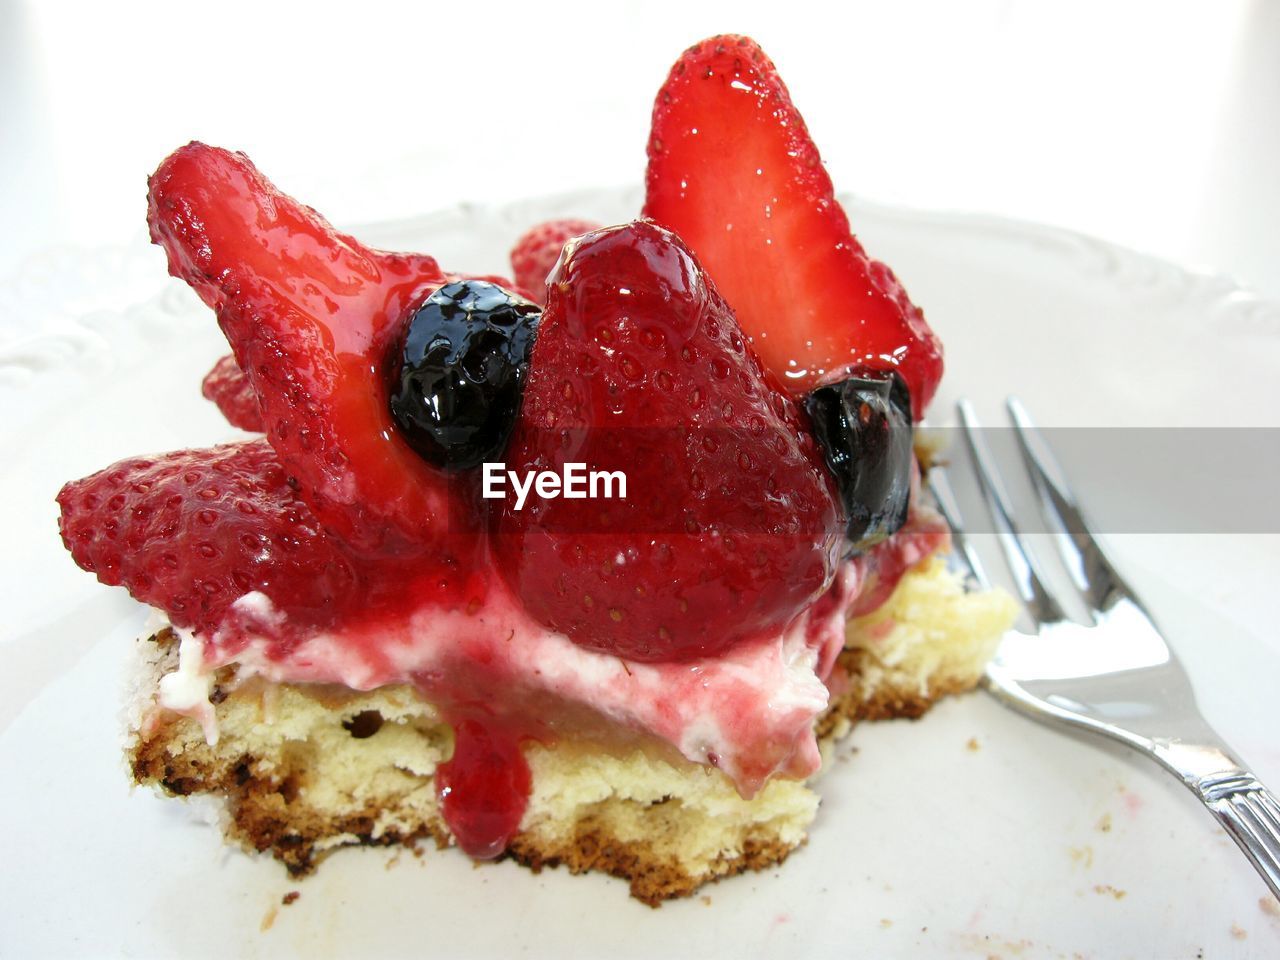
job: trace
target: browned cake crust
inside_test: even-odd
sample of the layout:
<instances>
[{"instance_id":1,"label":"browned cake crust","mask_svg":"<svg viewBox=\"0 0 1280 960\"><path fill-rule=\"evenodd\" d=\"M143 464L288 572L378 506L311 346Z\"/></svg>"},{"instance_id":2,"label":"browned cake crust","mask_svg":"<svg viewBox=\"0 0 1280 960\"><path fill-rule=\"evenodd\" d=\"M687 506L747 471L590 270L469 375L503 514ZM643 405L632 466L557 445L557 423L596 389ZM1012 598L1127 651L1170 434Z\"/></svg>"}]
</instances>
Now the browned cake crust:
<instances>
[{"instance_id":1,"label":"browned cake crust","mask_svg":"<svg viewBox=\"0 0 1280 960\"><path fill-rule=\"evenodd\" d=\"M719 858L713 864L709 876L695 876L668 859L654 856L652 846L643 841L620 841L606 829L587 821L567 842L546 846L520 833L513 839L505 855L538 873L544 867L564 866L573 874L598 872L629 881L630 896L654 908L665 900L686 897L708 883L749 871L761 870L783 862L796 847L779 840L746 838L739 855Z\"/></svg>"},{"instance_id":2,"label":"browned cake crust","mask_svg":"<svg viewBox=\"0 0 1280 960\"><path fill-rule=\"evenodd\" d=\"M226 799L229 817L225 832L243 846L261 853L269 852L295 876L309 874L330 850L319 849L323 841L338 836L351 836L351 844L371 846L412 845L432 838L441 849L449 844L449 834L441 824L423 820L415 829L390 828L374 832L382 811L373 803L364 810L335 817L299 800L299 786L307 771L301 768L288 768L268 773L260 771L262 760L248 753L235 760L220 756L217 751L186 751L175 756L171 750L177 731L166 725L134 741L129 757L136 784L156 786L171 796L183 797L206 793ZM181 718L174 723L190 725L191 721Z\"/></svg>"}]
</instances>

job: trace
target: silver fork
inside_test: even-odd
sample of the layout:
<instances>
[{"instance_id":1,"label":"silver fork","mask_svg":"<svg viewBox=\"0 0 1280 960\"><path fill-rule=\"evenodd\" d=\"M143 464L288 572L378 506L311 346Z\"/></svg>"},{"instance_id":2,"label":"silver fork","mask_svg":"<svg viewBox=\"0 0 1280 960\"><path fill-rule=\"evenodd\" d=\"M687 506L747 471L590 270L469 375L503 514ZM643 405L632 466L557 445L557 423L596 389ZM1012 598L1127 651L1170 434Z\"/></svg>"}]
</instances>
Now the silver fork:
<instances>
[{"instance_id":1,"label":"silver fork","mask_svg":"<svg viewBox=\"0 0 1280 960\"><path fill-rule=\"evenodd\" d=\"M1013 580L1033 624L1033 632L1009 631L985 673L985 687L1005 704L1041 720L1084 728L1120 741L1155 760L1181 780L1216 817L1280 900L1280 804L1200 715L1188 676L1142 603L1117 572L1089 530L1062 473L1020 402L1012 397L1007 402L1019 447L1048 528L1056 531L1062 560L1089 612L1093 625L1085 626L1066 617L1014 517L1010 499L981 435L972 406L962 399L957 408L980 488ZM953 533L957 556L980 587L990 586L977 555L965 538L959 510L942 470L931 470L929 486Z\"/></svg>"}]
</instances>

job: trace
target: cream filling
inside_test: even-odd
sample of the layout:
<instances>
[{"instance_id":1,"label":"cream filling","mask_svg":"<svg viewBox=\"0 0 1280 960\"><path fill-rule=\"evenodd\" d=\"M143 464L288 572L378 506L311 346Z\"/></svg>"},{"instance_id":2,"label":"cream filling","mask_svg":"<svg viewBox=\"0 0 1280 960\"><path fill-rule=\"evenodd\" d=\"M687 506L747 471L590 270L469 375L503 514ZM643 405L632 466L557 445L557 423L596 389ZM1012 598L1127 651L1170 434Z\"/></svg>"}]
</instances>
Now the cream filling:
<instances>
[{"instance_id":1,"label":"cream filling","mask_svg":"<svg viewBox=\"0 0 1280 960\"><path fill-rule=\"evenodd\" d=\"M209 746L217 745L219 732L214 708L209 698L213 687L213 672L204 662L205 643L189 631L174 627L174 631L179 637L179 665L176 670L162 677L159 682L159 702L162 707L190 717L200 723Z\"/></svg>"}]
</instances>

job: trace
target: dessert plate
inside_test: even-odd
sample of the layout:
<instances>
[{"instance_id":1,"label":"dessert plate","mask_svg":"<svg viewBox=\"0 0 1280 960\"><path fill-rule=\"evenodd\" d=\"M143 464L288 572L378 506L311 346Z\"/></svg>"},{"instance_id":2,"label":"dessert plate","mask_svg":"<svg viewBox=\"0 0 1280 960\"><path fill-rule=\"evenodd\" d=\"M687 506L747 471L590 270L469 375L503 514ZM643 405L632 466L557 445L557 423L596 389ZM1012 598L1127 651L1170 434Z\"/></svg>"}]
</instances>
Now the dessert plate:
<instances>
[{"instance_id":1,"label":"dessert plate","mask_svg":"<svg viewBox=\"0 0 1280 960\"><path fill-rule=\"evenodd\" d=\"M1035 725L979 694L944 702L921 721L862 725L823 774L823 805L808 844L779 870L736 878L654 911L629 899L621 882L551 870L536 876L509 863L476 866L456 852L340 851L307 881L291 881L277 863L230 849L207 823L217 812L130 791L121 759L121 717L132 638L145 628L145 611L77 571L58 543L53 497L61 483L128 455L227 440L235 434L199 394L200 377L226 348L210 313L178 281L163 283L163 256L140 239L130 250L53 255L0 292L0 435L7 466L0 479L6 534L0 565L6 613L0 632L0 821L6 825L0 888L0 955L527 956L1197 956L1280 955L1280 908L1223 832L1179 784L1123 749ZM1004 395L1015 391L1048 427L1255 427L1245 441L1265 443L1280 419L1273 377L1280 364L1280 310L1223 279L1194 273L1058 229L967 216L892 209L848 201L863 242L896 269L947 345L949 370L933 412L945 422L954 398L965 394L994 421ZM1108 538L1120 565L1155 611L1192 675L1205 713L1268 783L1280 784L1274 693L1280 680L1280 650L1268 601L1280 576L1280 539L1268 521L1253 532L1238 523L1192 536L1174 524ZM617 223L641 208L638 191L600 190L492 208L471 206L354 231L377 246L431 251L449 268L506 273L505 250L526 226L551 216L576 215ZM1128 490L1124 476L1094 488L1078 481L1083 501L1117 491L1148 500L1168 494ZM1205 503L1171 504L1171 511L1215 511L1211 489Z\"/></svg>"}]
</instances>

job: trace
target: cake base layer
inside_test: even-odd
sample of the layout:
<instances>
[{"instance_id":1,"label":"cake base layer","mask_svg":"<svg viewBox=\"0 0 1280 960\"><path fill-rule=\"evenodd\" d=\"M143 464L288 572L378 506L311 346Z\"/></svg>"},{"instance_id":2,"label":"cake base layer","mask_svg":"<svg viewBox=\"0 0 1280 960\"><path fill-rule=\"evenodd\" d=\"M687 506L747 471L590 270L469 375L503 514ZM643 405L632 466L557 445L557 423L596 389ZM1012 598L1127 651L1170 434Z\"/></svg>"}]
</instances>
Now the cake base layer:
<instances>
[{"instance_id":1,"label":"cake base layer","mask_svg":"<svg viewBox=\"0 0 1280 960\"><path fill-rule=\"evenodd\" d=\"M177 668L177 639L165 629L138 642L141 662L129 755L134 779L176 795L211 794L225 799L227 836L250 850L269 851L296 875L308 872L326 853L345 845L413 844L430 839L443 848L452 842L438 806L433 773L452 753L452 731L412 687L393 686L362 693L330 685L270 684L255 678L239 683L232 667L220 671L212 695L220 738L210 745L199 723L155 704L159 678ZM722 772L687 761L662 743L635 742L623 747L564 739L552 745L529 743L523 747L534 785L525 816L505 855L533 868L562 865L574 872L597 871L627 879L634 897L650 904L691 893L710 880L779 863L805 840L820 799L810 783L776 778L746 801ZM817 723L824 747L845 736L858 720L921 716L939 697L972 689L1014 613L1013 601L1001 593L967 594L936 556L908 573L882 609L848 624L847 643L835 670L832 703Z\"/></svg>"}]
</instances>

